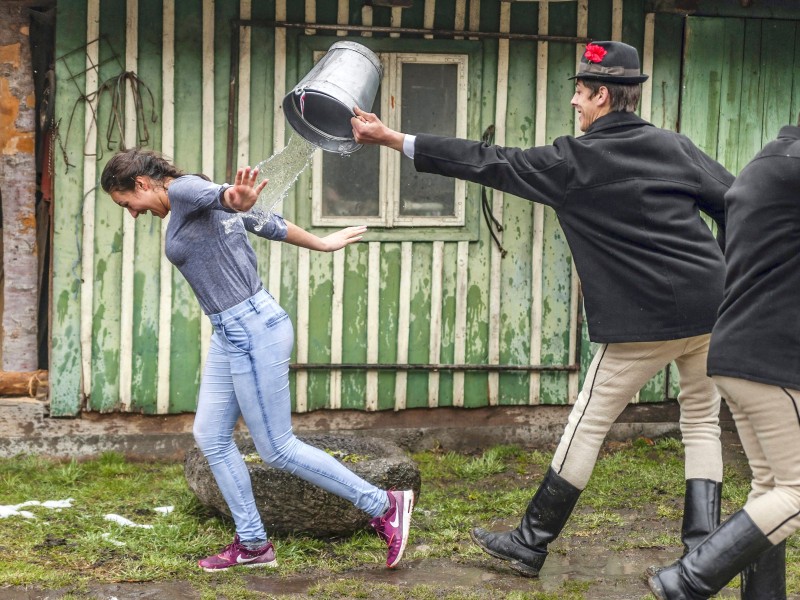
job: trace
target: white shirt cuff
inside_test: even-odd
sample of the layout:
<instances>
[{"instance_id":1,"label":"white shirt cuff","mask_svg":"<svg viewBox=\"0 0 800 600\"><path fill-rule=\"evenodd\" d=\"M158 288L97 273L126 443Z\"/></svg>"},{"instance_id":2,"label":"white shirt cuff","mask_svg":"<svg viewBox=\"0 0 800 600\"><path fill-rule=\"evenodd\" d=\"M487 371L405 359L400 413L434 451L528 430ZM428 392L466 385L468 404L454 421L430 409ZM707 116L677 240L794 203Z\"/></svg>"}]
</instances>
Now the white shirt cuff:
<instances>
[{"instance_id":1,"label":"white shirt cuff","mask_svg":"<svg viewBox=\"0 0 800 600\"><path fill-rule=\"evenodd\" d=\"M416 136L407 134L405 134L403 144L403 153L408 157L412 159L414 158L415 148L415 140Z\"/></svg>"}]
</instances>

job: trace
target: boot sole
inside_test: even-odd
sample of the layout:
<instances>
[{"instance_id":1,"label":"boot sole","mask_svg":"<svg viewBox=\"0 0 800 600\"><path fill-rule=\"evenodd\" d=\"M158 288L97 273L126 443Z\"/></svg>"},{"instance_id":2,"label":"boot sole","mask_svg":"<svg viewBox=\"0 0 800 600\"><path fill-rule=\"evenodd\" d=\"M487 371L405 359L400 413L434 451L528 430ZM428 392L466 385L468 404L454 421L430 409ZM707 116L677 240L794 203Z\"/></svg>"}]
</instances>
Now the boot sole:
<instances>
[{"instance_id":1,"label":"boot sole","mask_svg":"<svg viewBox=\"0 0 800 600\"><path fill-rule=\"evenodd\" d=\"M473 542L486 553L495 558L508 562L510 567L514 570L526 577L533 578L537 578L539 574L539 570L529 566L515 558L497 553L484 545L479 539L475 537L472 531L470 531L470 537Z\"/></svg>"},{"instance_id":2,"label":"boot sole","mask_svg":"<svg viewBox=\"0 0 800 600\"><path fill-rule=\"evenodd\" d=\"M668 600L666 596L663 588L661 584L656 575L649 576L647 581L652 593L657 600Z\"/></svg>"}]
</instances>

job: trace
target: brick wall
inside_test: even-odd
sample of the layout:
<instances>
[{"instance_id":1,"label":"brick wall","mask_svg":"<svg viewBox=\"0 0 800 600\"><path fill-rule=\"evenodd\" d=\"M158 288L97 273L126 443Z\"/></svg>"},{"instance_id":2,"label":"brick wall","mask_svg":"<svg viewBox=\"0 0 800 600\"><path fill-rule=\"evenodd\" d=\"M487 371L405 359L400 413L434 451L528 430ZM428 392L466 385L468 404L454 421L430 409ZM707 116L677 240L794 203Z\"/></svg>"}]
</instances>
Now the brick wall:
<instances>
[{"instance_id":1,"label":"brick wall","mask_svg":"<svg viewBox=\"0 0 800 600\"><path fill-rule=\"evenodd\" d=\"M2 312L2 371L29 371L38 368L37 341L37 325L38 305L36 222L35 99L29 36L30 31L27 1L3 0L0 4L0 200L2 204L2 265L3 269Z\"/></svg>"}]
</instances>

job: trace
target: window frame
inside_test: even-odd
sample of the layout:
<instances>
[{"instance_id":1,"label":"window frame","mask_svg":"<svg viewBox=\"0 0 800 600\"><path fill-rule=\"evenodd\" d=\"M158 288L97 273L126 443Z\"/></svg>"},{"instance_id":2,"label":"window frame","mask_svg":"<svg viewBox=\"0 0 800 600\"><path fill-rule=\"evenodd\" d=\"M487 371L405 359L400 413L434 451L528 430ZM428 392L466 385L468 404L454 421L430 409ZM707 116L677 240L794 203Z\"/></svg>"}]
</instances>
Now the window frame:
<instances>
[{"instance_id":1,"label":"window frame","mask_svg":"<svg viewBox=\"0 0 800 600\"><path fill-rule=\"evenodd\" d=\"M323 164L323 150L319 149L315 151L312 163L312 225L317 226L348 226L355 219L369 226L385 228L431 226L436 227L463 227L465 223L466 181L453 179L454 214L446 216L405 216L400 214L401 200L401 161L410 160L401 153L382 146L379 152L379 203L377 216L327 216L322 214ZM453 54L409 52L382 52L377 55L383 68L383 78L381 82L381 120L392 129L401 130L403 103L401 95L403 64L453 64L457 66L456 85L456 129L453 135L464 139L467 135L467 105L468 93L467 84L469 57L464 54ZM315 51L314 56L315 61L324 56L324 51ZM392 107L392 98L397 99Z\"/></svg>"},{"instance_id":2,"label":"window frame","mask_svg":"<svg viewBox=\"0 0 800 600\"><path fill-rule=\"evenodd\" d=\"M314 214L315 210L321 211L321 193L314 190L315 178L322 150L316 150L310 169L303 172L290 196L296 201L295 221L301 226L319 235L326 235L344 226L363 223L369 226L368 241L478 241L480 237L480 186L462 181L458 184L464 188L461 224L440 225L442 217L423 217L428 223L419 223L418 218L413 226L386 227L374 217L328 217L320 225ZM419 55L465 55L466 75L462 83L466 97L465 116L458 121L463 123L457 131L463 131L462 137L480 140L482 103L481 69L483 64L484 40L430 40L353 37L352 39L368 47L378 55L394 54L410 56ZM292 72L297 69L295 76L299 79L313 66L316 52L324 54L333 43L347 38L317 35L307 36L297 31L296 37L297 61L287 74L292 82ZM410 160L399 152L381 147L380 151L391 157L381 163L381 170L397 169L396 180L399 194L399 160ZM390 102L391 94L381 93L382 102ZM290 127L286 128L286 139L294 133ZM380 178L391 176L381 172ZM357 152L351 158L357 159ZM380 200L384 202L383 191Z\"/></svg>"}]
</instances>

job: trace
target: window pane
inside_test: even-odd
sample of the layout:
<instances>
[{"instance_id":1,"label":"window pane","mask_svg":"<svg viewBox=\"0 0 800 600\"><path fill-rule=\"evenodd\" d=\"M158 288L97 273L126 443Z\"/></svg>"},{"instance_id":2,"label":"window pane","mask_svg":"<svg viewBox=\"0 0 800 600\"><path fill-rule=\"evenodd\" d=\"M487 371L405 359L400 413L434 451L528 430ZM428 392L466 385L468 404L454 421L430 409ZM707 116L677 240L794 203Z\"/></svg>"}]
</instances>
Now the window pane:
<instances>
[{"instance_id":1,"label":"window pane","mask_svg":"<svg viewBox=\"0 0 800 600\"><path fill-rule=\"evenodd\" d=\"M454 136L456 131L457 91L458 66L454 64L429 64L403 63L402 68L402 106L401 131L409 133L430 133L439 135ZM417 173L411 161L403 160L401 164L399 215L404 216L454 216L454 181L450 178L424 173Z\"/></svg>"},{"instance_id":2,"label":"window pane","mask_svg":"<svg viewBox=\"0 0 800 600\"><path fill-rule=\"evenodd\" d=\"M380 148L375 145L367 145L352 154L343 156L332 152L323 152L322 216L379 216L379 174ZM380 116L380 89L373 104L372 111Z\"/></svg>"}]
</instances>

